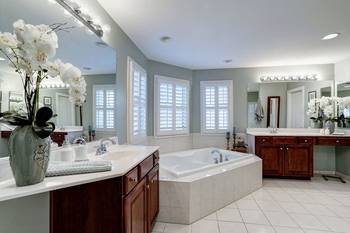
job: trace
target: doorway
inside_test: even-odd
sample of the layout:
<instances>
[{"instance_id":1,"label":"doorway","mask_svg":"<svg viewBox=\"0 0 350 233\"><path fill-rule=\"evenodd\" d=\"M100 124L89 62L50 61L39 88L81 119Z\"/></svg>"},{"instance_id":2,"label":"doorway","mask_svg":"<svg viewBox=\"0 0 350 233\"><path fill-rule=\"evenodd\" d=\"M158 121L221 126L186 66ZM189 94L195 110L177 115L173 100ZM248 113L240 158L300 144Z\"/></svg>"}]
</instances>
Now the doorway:
<instances>
[{"instance_id":1,"label":"doorway","mask_svg":"<svg viewBox=\"0 0 350 233\"><path fill-rule=\"evenodd\" d=\"M287 128L304 128L305 112L305 90L304 86L296 88L287 91Z\"/></svg>"},{"instance_id":2,"label":"doorway","mask_svg":"<svg viewBox=\"0 0 350 233\"><path fill-rule=\"evenodd\" d=\"M72 126L76 125L75 122L75 111L74 104L70 102L69 97L69 95L64 94L60 93L56 93L56 105L57 121L57 125L60 126Z\"/></svg>"}]
</instances>

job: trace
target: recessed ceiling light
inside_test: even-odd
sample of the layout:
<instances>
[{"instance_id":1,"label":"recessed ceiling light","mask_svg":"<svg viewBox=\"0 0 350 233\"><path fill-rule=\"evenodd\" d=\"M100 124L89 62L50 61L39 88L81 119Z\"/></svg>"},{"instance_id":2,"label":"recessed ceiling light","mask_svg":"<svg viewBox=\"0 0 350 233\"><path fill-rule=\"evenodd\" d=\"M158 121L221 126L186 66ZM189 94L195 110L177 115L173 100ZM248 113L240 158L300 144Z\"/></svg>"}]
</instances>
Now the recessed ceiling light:
<instances>
[{"instance_id":1,"label":"recessed ceiling light","mask_svg":"<svg viewBox=\"0 0 350 233\"><path fill-rule=\"evenodd\" d=\"M88 71L92 69L91 67L85 67L87 66L83 67L83 69Z\"/></svg>"},{"instance_id":2,"label":"recessed ceiling light","mask_svg":"<svg viewBox=\"0 0 350 233\"><path fill-rule=\"evenodd\" d=\"M223 61L226 63L231 63L232 61L232 59L227 59Z\"/></svg>"},{"instance_id":3,"label":"recessed ceiling light","mask_svg":"<svg viewBox=\"0 0 350 233\"><path fill-rule=\"evenodd\" d=\"M171 37L167 36L164 36L160 38L160 42L161 41L165 43L171 40Z\"/></svg>"},{"instance_id":4,"label":"recessed ceiling light","mask_svg":"<svg viewBox=\"0 0 350 233\"><path fill-rule=\"evenodd\" d=\"M5 61L6 59L2 57L0 57L0 61Z\"/></svg>"},{"instance_id":5,"label":"recessed ceiling light","mask_svg":"<svg viewBox=\"0 0 350 233\"><path fill-rule=\"evenodd\" d=\"M341 34L339 33L333 33L328 35L327 35L322 38L322 40L330 40L335 38L339 36Z\"/></svg>"}]
</instances>

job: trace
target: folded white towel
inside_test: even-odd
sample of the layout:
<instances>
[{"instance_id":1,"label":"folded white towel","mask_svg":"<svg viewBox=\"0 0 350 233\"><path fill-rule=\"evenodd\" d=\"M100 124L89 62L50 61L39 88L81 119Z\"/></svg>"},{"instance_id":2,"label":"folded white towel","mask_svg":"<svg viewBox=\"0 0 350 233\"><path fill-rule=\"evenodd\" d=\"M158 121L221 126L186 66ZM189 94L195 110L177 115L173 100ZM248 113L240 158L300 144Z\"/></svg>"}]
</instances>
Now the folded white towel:
<instances>
[{"instance_id":1,"label":"folded white towel","mask_svg":"<svg viewBox=\"0 0 350 233\"><path fill-rule=\"evenodd\" d=\"M261 122L263 120L264 116L264 110L262 105L261 104L260 97L257 102L256 108L255 111L255 118L257 122Z\"/></svg>"},{"instance_id":2,"label":"folded white towel","mask_svg":"<svg viewBox=\"0 0 350 233\"><path fill-rule=\"evenodd\" d=\"M78 174L91 173L109 171L112 169L112 165L110 161L81 161L77 162L66 162L54 163L56 162L49 163L48 169L46 173L46 177L59 176L71 175Z\"/></svg>"}]
</instances>

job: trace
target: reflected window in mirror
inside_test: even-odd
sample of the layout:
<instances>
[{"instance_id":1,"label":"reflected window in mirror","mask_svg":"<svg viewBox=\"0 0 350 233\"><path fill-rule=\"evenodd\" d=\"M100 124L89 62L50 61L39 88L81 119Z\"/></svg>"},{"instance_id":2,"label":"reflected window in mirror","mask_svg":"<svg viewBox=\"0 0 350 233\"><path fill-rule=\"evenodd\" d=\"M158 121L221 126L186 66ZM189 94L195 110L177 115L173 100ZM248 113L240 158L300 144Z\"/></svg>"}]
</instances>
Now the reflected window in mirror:
<instances>
[{"instance_id":1,"label":"reflected window in mirror","mask_svg":"<svg viewBox=\"0 0 350 233\"><path fill-rule=\"evenodd\" d=\"M115 130L115 125L116 103L116 85L93 85L93 93L94 97L93 102L94 111L93 109L94 117L94 126L97 131L110 131Z\"/></svg>"}]
</instances>

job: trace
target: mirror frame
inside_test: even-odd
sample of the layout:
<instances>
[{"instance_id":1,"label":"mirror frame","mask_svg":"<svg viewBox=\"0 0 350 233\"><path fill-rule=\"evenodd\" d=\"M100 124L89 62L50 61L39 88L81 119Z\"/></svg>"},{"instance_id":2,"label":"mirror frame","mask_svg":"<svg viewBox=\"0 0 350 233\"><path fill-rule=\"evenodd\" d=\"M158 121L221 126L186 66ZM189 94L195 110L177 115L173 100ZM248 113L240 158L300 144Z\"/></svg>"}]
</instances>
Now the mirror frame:
<instances>
[{"instance_id":1,"label":"mirror frame","mask_svg":"<svg viewBox=\"0 0 350 233\"><path fill-rule=\"evenodd\" d=\"M280 118L280 96L268 96L267 109L267 128L271 127L270 126L270 119L271 103L271 99L277 99L277 104L278 108L277 113L277 128L279 128Z\"/></svg>"}]
</instances>

